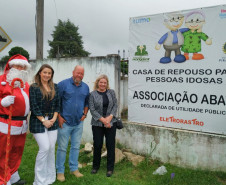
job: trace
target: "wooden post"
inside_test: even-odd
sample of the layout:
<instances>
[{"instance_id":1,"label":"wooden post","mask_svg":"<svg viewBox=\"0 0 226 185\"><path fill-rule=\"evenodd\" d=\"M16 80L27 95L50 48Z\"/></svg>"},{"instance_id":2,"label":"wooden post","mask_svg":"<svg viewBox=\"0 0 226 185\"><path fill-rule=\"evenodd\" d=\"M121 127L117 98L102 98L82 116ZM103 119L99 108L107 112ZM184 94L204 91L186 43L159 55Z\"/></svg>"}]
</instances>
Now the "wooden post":
<instances>
[{"instance_id":1,"label":"wooden post","mask_svg":"<svg viewBox=\"0 0 226 185\"><path fill-rule=\"evenodd\" d=\"M43 57L43 40L44 24L44 0L36 0L36 8L37 6L36 11L36 59L41 59L42 61Z\"/></svg>"}]
</instances>

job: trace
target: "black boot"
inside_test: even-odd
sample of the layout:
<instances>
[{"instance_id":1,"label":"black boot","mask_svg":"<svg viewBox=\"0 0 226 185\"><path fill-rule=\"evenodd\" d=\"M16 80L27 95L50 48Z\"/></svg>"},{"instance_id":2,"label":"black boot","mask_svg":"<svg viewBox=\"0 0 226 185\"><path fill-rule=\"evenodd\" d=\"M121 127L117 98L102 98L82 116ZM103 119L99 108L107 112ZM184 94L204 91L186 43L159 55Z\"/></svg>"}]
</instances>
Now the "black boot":
<instances>
[{"instance_id":1,"label":"black boot","mask_svg":"<svg viewBox=\"0 0 226 185\"><path fill-rule=\"evenodd\" d=\"M113 173L113 171L107 171L106 175L107 177L111 177Z\"/></svg>"}]
</instances>

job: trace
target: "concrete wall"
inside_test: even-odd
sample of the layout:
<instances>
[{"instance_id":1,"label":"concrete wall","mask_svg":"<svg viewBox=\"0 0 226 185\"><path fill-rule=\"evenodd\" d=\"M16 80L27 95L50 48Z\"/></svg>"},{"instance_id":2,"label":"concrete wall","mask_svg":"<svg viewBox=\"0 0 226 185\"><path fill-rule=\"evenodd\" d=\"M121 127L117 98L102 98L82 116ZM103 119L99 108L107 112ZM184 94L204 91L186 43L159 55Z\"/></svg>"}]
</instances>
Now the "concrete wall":
<instances>
[{"instance_id":1,"label":"concrete wall","mask_svg":"<svg viewBox=\"0 0 226 185\"><path fill-rule=\"evenodd\" d=\"M118 142L125 146L132 149L135 153L148 155L165 163L169 163L183 167L196 168L211 170L216 171L226 171L226 136L222 136L218 135L187 131L147 125L128 122L124 122L125 128L117 132L117 138Z\"/></svg>"},{"instance_id":2,"label":"concrete wall","mask_svg":"<svg viewBox=\"0 0 226 185\"><path fill-rule=\"evenodd\" d=\"M120 84L120 112L124 109L128 108L128 77L121 77Z\"/></svg>"}]
</instances>

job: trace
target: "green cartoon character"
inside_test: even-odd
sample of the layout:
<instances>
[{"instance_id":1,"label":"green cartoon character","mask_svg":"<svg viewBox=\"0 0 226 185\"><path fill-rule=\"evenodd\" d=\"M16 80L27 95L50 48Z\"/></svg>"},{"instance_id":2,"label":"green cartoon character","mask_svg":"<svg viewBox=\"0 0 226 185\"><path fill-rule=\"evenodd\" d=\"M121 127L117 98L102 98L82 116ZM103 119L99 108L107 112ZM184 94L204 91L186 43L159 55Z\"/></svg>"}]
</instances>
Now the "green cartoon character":
<instances>
[{"instance_id":1,"label":"green cartoon character","mask_svg":"<svg viewBox=\"0 0 226 185\"><path fill-rule=\"evenodd\" d=\"M202 28L205 23L205 16L203 12L199 11L193 11L189 13L188 13L185 18L185 26L191 30L188 31L183 33L184 39L184 44L183 44L181 49L184 53L184 55L186 58L186 60L189 60L189 53L193 53L192 59L195 60L199 60L204 59L204 58L203 54L199 53L197 53L201 51L201 40L204 40L207 45L211 45L212 44L212 40L204 33L202 32Z\"/></svg>"}]
</instances>

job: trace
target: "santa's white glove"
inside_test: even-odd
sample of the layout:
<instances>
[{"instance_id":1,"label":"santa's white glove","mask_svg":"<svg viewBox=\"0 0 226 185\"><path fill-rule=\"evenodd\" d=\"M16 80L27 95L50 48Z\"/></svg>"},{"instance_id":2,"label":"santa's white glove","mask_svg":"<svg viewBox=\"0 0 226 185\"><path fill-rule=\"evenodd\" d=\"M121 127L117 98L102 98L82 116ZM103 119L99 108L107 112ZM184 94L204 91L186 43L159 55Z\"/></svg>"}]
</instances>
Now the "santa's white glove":
<instances>
[{"instance_id":1,"label":"santa's white glove","mask_svg":"<svg viewBox=\"0 0 226 185\"><path fill-rule=\"evenodd\" d=\"M15 98L15 96L14 96L8 95L10 96L7 96L1 100L1 104L3 107L7 107L11 105L12 104L14 104Z\"/></svg>"}]
</instances>

